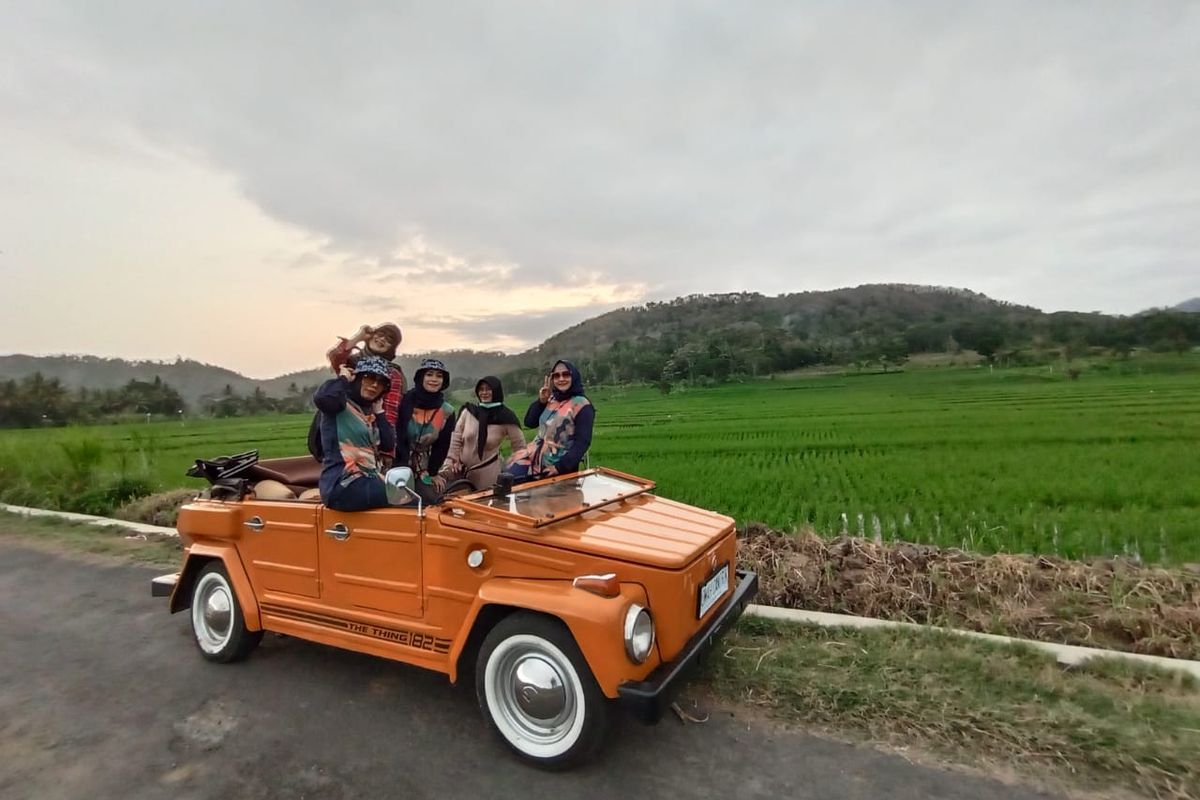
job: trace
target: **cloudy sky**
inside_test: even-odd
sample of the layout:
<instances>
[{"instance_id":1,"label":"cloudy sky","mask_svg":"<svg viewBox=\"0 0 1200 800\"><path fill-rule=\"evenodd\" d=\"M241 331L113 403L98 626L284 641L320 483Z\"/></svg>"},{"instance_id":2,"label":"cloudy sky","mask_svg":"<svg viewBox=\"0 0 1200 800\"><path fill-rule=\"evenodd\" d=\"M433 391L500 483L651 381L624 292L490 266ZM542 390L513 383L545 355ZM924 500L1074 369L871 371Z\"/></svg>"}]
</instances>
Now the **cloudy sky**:
<instances>
[{"instance_id":1,"label":"cloudy sky","mask_svg":"<svg viewBox=\"0 0 1200 800\"><path fill-rule=\"evenodd\" d=\"M503 2L0 2L0 353L86 353L133 358L193 357L262 378L316 365L335 335L390 318L405 330L404 351L473 347L517 351L604 309L689 293L749 290L771 294L883 281L961 286L1036 307L1130 313L1200 295L1200 2L959 2Z\"/></svg>"}]
</instances>

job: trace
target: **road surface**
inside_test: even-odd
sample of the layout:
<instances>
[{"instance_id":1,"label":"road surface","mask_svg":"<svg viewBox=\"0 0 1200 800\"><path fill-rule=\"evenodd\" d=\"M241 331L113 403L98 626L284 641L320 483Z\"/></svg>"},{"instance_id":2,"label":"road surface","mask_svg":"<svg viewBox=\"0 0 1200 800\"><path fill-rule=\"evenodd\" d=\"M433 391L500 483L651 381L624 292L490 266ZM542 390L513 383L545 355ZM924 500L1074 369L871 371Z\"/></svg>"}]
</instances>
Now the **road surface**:
<instances>
[{"instance_id":1,"label":"road surface","mask_svg":"<svg viewBox=\"0 0 1200 800\"><path fill-rule=\"evenodd\" d=\"M0 540L0 798L163 798L308 799L425 798L715 798L969 798L977 800L1048 797L1033 790L910 763L900 757L787 730L734 710L718 710L706 724L680 724L673 716L654 728L624 720L598 762L571 773L546 773L518 764L484 728L471 691L450 685L443 676L375 658L273 635L244 663L222 666L201 660L191 639L186 615L167 615L164 600L150 597L148 579L159 571L112 561L53 554Z\"/></svg>"}]
</instances>

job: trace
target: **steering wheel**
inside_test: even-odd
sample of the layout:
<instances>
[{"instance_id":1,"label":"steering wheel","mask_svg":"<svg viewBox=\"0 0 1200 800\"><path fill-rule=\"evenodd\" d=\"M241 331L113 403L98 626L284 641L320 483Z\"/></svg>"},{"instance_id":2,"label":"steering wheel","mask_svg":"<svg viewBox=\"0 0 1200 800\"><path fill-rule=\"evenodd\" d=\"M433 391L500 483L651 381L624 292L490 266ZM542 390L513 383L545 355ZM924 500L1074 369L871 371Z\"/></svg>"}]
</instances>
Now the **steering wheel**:
<instances>
[{"instance_id":1,"label":"steering wheel","mask_svg":"<svg viewBox=\"0 0 1200 800\"><path fill-rule=\"evenodd\" d=\"M440 494L432 504L439 504L456 492L460 492L465 489L474 490L474 485L468 478L460 478L453 481L449 482Z\"/></svg>"}]
</instances>

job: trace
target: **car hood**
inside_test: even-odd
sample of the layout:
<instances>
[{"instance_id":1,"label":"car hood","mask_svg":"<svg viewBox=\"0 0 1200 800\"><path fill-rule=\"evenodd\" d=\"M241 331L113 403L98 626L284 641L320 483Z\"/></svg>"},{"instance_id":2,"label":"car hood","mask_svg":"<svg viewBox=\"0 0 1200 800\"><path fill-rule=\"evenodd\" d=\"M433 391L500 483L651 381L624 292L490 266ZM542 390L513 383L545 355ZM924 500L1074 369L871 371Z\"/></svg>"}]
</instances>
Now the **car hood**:
<instances>
[{"instance_id":1,"label":"car hood","mask_svg":"<svg viewBox=\"0 0 1200 800\"><path fill-rule=\"evenodd\" d=\"M684 568L732 530L735 521L727 516L649 494L643 494L533 528L477 516L461 509L441 514L441 523L452 528L476 529L482 526L504 535L535 540L541 544L642 565L673 569Z\"/></svg>"}]
</instances>

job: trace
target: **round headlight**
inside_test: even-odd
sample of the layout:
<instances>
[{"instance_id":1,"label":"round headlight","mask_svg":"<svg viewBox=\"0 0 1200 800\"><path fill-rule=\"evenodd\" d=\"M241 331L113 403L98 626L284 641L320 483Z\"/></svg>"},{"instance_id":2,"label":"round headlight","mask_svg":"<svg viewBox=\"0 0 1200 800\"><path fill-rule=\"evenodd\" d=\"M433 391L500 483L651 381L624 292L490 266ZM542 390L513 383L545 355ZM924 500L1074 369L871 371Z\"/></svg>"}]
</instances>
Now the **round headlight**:
<instances>
[{"instance_id":1,"label":"round headlight","mask_svg":"<svg viewBox=\"0 0 1200 800\"><path fill-rule=\"evenodd\" d=\"M641 664L648 658L654 643L655 634L653 622L649 610L637 604L632 604L628 610L624 622L624 639L627 655L636 664Z\"/></svg>"}]
</instances>

